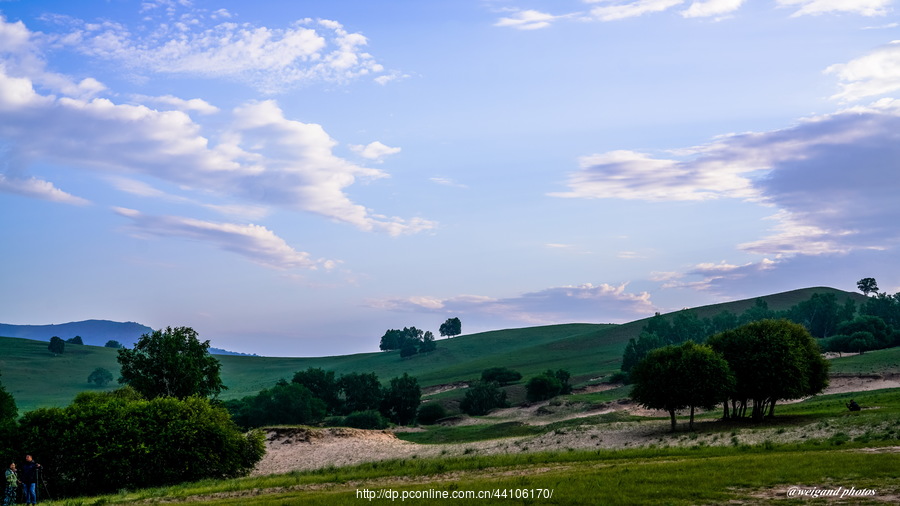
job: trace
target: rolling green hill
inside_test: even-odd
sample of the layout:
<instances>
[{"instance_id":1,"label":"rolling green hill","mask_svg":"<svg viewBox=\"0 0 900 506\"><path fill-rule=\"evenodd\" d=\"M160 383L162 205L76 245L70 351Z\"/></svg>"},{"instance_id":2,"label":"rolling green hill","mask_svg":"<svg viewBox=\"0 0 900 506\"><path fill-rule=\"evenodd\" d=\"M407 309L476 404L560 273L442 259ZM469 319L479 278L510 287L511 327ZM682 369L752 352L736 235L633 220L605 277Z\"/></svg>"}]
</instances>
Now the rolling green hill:
<instances>
[{"instance_id":1,"label":"rolling green hill","mask_svg":"<svg viewBox=\"0 0 900 506\"><path fill-rule=\"evenodd\" d=\"M375 372L383 381L407 373L418 378L423 387L476 379L484 369L497 366L511 367L528 377L548 369L566 368L572 375L574 385L618 371L622 353L629 338L636 337L646 323L646 318L622 325L600 324L567 324L494 331L467 335L438 341L438 349L431 353L400 360L398 351L367 353L332 357L296 358L234 356L216 356L221 361L223 381L229 389L221 395L223 399L243 397L272 386L280 378L290 379L296 371L312 367L334 370L338 375L351 372ZM90 346L68 345L63 355L53 357L47 349L47 342L0 337L0 380L15 398L21 413L38 407L67 405L79 392L86 390L111 390L118 386L115 382L102 389L87 384L87 377L96 367L105 367L117 377L119 369L114 349ZM861 299L862 295L819 287L791 291L762 297L774 311L786 309L816 293L835 293L841 303L846 296ZM755 298L694 308L699 317L710 317L724 310L739 314L754 304Z\"/></svg>"}]
</instances>

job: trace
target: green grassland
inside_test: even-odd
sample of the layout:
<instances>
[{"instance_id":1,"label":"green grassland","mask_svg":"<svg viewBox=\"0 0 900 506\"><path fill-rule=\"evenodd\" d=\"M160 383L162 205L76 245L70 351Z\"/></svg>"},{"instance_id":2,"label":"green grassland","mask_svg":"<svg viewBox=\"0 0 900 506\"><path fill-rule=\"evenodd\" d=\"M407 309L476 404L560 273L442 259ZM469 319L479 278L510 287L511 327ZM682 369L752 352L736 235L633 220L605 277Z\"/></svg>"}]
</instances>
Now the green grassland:
<instances>
[{"instance_id":1,"label":"green grassland","mask_svg":"<svg viewBox=\"0 0 900 506\"><path fill-rule=\"evenodd\" d=\"M483 369L498 366L511 367L527 378L548 369L567 369L572 375L572 384L579 386L615 372L619 367L622 353L629 338L636 337L646 323L646 318L621 325L601 324L567 324L492 331L439 340L437 351L400 360L399 352L379 352L327 357L303 358L216 356L222 364L222 380L229 389L221 395L222 399L240 398L270 387L280 379L290 379L296 371L314 367L335 371L338 375L351 372L375 372L383 381L407 373L417 378L423 387L477 379ZM118 378L118 367L115 350L101 347L68 345L64 354L55 357L48 351L46 342L0 337L0 365L1 381L14 396L21 412L41 407L66 405L81 391L93 389L110 390L119 386L114 382L104 388L89 386L87 376L97 367L106 368ZM796 290L762 297L774 311L786 309L816 293L835 293L840 301L848 297L859 299L862 295L822 287ZM724 310L739 314L754 304L755 298L694 308L699 317L710 317ZM524 396L519 385L510 388L510 400L517 401ZM374 346L383 329L372 332Z\"/></svg>"}]
</instances>

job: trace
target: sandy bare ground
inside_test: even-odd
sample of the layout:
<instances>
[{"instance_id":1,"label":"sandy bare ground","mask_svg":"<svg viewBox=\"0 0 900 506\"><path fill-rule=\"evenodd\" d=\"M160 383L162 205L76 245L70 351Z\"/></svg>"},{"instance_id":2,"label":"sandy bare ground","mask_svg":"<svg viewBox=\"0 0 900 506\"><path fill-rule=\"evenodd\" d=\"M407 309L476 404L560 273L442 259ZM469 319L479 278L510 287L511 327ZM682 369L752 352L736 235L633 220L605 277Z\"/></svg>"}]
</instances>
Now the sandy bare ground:
<instances>
[{"instance_id":1,"label":"sandy bare ground","mask_svg":"<svg viewBox=\"0 0 900 506\"><path fill-rule=\"evenodd\" d=\"M628 401L614 401L585 412L583 405L560 403L538 403L528 407L497 410L485 419L462 418L457 424L516 421L533 425L543 425L557 421L618 411L663 419L587 425L553 431L541 435L459 444L437 445L421 445L400 440L390 431L372 431L344 428L267 428L266 455L251 474L261 475L350 465L379 460L451 456L467 454L492 454L577 449L614 449L653 446L663 447L672 446L757 444L764 441L781 442L795 441L807 438L826 438L840 431L854 438L863 429L831 423L826 428L817 423L807 426L738 429L726 437L720 432L706 432L703 427L716 422L699 422L694 425L698 430L689 434L679 420L680 432L669 433L668 413L644 409ZM900 374L834 377L825 393L838 393L900 387Z\"/></svg>"}]
</instances>

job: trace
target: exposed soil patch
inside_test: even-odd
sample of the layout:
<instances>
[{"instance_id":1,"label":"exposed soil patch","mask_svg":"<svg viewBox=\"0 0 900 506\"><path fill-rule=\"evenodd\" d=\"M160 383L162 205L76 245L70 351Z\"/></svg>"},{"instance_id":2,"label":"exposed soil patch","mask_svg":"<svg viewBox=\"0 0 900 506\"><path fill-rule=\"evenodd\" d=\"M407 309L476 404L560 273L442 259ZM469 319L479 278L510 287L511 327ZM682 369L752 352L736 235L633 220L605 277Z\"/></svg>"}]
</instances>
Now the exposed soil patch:
<instances>
[{"instance_id":1,"label":"exposed soil patch","mask_svg":"<svg viewBox=\"0 0 900 506\"><path fill-rule=\"evenodd\" d=\"M667 412L647 410L626 399L595 405L555 401L536 403L529 406L498 410L483 418L459 417L447 421L447 425L466 425L516 421L533 425L544 425L557 421L615 412L622 412L656 419L580 425L552 431L542 435L500 439L461 444L421 445L400 440L392 431L373 431L345 428L266 428L266 455L251 474L260 475L315 469L330 466L344 466L379 460L473 454L488 454L580 449L616 449L627 448L707 445L711 446L790 442L813 438L829 438L840 432L850 438L860 435L864 429L838 423L795 426L776 425L772 426L735 425L731 432L723 432L718 422L697 421L694 432L686 432L686 424L679 420L677 432L671 434ZM838 393L900 387L900 374L834 377L825 393ZM900 446L876 450L900 452ZM867 427L875 432L889 427Z\"/></svg>"}]
</instances>

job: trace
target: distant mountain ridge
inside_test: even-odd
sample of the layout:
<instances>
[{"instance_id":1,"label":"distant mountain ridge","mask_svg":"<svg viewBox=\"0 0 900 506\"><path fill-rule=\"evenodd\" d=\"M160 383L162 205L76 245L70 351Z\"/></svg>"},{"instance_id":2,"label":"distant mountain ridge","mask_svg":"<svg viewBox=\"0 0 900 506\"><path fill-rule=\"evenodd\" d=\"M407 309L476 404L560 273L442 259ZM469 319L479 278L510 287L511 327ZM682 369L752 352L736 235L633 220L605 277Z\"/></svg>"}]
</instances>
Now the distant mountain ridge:
<instances>
[{"instance_id":1,"label":"distant mountain ridge","mask_svg":"<svg viewBox=\"0 0 900 506\"><path fill-rule=\"evenodd\" d=\"M153 328L134 322L120 322L93 319L89 320L59 324L37 325L17 325L0 323L0 336L9 337L25 338L34 340L49 341L54 335L66 340L80 335L85 345L104 346L108 341L113 340L117 341L126 347L133 347L141 336L153 332ZM210 353L221 355L246 355L241 353L210 347Z\"/></svg>"}]
</instances>

